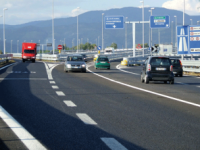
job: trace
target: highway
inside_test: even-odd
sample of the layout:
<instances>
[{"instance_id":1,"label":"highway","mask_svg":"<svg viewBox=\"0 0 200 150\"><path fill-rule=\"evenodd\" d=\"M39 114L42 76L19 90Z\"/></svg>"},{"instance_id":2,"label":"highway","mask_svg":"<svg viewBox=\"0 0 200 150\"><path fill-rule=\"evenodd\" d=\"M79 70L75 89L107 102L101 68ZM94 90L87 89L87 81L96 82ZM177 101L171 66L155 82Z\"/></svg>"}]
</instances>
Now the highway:
<instances>
[{"instance_id":1,"label":"highway","mask_svg":"<svg viewBox=\"0 0 200 150\"><path fill-rule=\"evenodd\" d=\"M85 150L127 150L153 150L157 149L168 150L175 150L200 149L199 137L200 133L200 78L192 76L175 77L175 85L165 84L162 82L150 82L150 84L141 83L140 78L141 66L129 67L124 67L120 65L120 61L115 61L111 62L111 70L95 70L92 62L87 63L88 68L87 73L78 73L80 72L67 73L63 71L63 63L57 63L40 62L32 63L28 62L24 63L18 61L14 64L0 70L0 107L0 132L0 149L43 149L58 150L56 149ZM12 126L7 126L6 121ZM18 133L19 136L14 135ZM16 124L17 121L20 125Z\"/></svg>"}]
</instances>

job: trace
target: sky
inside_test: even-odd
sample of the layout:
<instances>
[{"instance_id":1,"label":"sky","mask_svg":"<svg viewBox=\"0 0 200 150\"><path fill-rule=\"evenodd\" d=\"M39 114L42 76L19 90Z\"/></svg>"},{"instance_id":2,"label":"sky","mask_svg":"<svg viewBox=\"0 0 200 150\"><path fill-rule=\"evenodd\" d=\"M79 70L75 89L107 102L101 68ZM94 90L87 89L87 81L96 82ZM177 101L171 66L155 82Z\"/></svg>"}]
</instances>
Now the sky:
<instances>
[{"instance_id":1,"label":"sky","mask_svg":"<svg viewBox=\"0 0 200 150\"><path fill-rule=\"evenodd\" d=\"M76 16L85 12L97 10L108 10L113 8L134 7L141 7L142 3L138 0L2 0L0 2L0 16L3 16L3 8L8 8L8 10L5 10L5 23L10 25L14 25L21 24L33 21L46 20L50 20L52 17L52 11L53 1L54 1L54 14L55 18L61 18L72 17ZM161 7L169 9L173 9L183 11L184 0L144 0L144 7ZM190 15L200 15L200 8L198 11L198 7L200 7L200 0L185 0L185 12ZM3 17L0 20L0 24L4 23L3 22Z\"/></svg>"}]
</instances>

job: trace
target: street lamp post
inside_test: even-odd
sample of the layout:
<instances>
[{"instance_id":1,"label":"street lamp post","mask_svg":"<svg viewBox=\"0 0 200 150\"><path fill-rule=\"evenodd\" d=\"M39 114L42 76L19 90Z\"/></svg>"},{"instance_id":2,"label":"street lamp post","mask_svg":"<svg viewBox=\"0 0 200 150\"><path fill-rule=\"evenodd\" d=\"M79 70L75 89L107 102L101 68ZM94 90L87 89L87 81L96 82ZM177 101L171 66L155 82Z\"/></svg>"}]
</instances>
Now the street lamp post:
<instances>
[{"instance_id":1,"label":"street lamp post","mask_svg":"<svg viewBox=\"0 0 200 150\"><path fill-rule=\"evenodd\" d=\"M184 0L184 4L183 13L183 27L185 24L185 0Z\"/></svg>"},{"instance_id":2,"label":"street lamp post","mask_svg":"<svg viewBox=\"0 0 200 150\"><path fill-rule=\"evenodd\" d=\"M103 34L103 17L104 13L102 13L102 51L104 46L103 43L104 45Z\"/></svg>"},{"instance_id":3,"label":"street lamp post","mask_svg":"<svg viewBox=\"0 0 200 150\"><path fill-rule=\"evenodd\" d=\"M190 19L191 23L192 26L192 19Z\"/></svg>"},{"instance_id":4,"label":"street lamp post","mask_svg":"<svg viewBox=\"0 0 200 150\"><path fill-rule=\"evenodd\" d=\"M173 16L176 18L176 27L175 25L176 29L176 36L177 34L177 16ZM175 45L177 48L177 37L176 39Z\"/></svg>"},{"instance_id":5,"label":"street lamp post","mask_svg":"<svg viewBox=\"0 0 200 150\"><path fill-rule=\"evenodd\" d=\"M98 47L99 45L99 35L98 37Z\"/></svg>"},{"instance_id":6,"label":"street lamp post","mask_svg":"<svg viewBox=\"0 0 200 150\"><path fill-rule=\"evenodd\" d=\"M14 40L11 40L11 54L12 52L12 41Z\"/></svg>"},{"instance_id":7,"label":"street lamp post","mask_svg":"<svg viewBox=\"0 0 200 150\"><path fill-rule=\"evenodd\" d=\"M17 54L18 52L18 46L19 40L17 40Z\"/></svg>"},{"instance_id":8,"label":"street lamp post","mask_svg":"<svg viewBox=\"0 0 200 150\"><path fill-rule=\"evenodd\" d=\"M77 53L78 51L78 39L79 41L78 36L78 14L77 17ZM78 11L80 7L77 7L77 9Z\"/></svg>"},{"instance_id":9,"label":"street lamp post","mask_svg":"<svg viewBox=\"0 0 200 150\"><path fill-rule=\"evenodd\" d=\"M199 21L197 21L197 25L199 25Z\"/></svg>"},{"instance_id":10,"label":"street lamp post","mask_svg":"<svg viewBox=\"0 0 200 150\"><path fill-rule=\"evenodd\" d=\"M4 46L4 54L6 54L6 50L5 39L5 10L7 10L7 8L4 8L3 11L3 32Z\"/></svg>"},{"instance_id":11,"label":"street lamp post","mask_svg":"<svg viewBox=\"0 0 200 150\"><path fill-rule=\"evenodd\" d=\"M143 27L143 58L144 56L144 0L143 1L139 1L143 4L142 13L142 18L143 24L141 25L143 25L142 29Z\"/></svg>"},{"instance_id":12,"label":"street lamp post","mask_svg":"<svg viewBox=\"0 0 200 150\"><path fill-rule=\"evenodd\" d=\"M171 34L171 41L173 47L173 21L172 21Z\"/></svg>"}]
</instances>

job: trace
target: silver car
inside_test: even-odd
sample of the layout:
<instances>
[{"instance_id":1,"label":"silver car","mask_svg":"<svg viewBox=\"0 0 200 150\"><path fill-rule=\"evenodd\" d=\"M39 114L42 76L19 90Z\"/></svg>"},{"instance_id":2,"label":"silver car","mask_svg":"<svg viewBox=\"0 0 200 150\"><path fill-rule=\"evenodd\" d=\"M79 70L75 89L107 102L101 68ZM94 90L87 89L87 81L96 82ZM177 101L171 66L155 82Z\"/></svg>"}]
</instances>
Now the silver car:
<instances>
[{"instance_id":1,"label":"silver car","mask_svg":"<svg viewBox=\"0 0 200 150\"><path fill-rule=\"evenodd\" d=\"M86 64L82 56L83 55L69 55L68 57L67 55L67 60L65 62L64 66L64 70L65 72L74 71L80 71L85 73L86 71Z\"/></svg>"}]
</instances>

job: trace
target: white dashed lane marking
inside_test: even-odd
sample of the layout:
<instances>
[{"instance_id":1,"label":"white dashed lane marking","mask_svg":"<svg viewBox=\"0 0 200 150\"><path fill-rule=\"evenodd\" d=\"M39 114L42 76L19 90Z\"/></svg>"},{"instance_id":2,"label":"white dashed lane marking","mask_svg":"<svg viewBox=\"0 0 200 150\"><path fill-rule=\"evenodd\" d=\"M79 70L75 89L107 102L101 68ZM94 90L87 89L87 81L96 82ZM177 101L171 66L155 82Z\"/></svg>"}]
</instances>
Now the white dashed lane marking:
<instances>
[{"instance_id":1,"label":"white dashed lane marking","mask_svg":"<svg viewBox=\"0 0 200 150\"><path fill-rule=\"evenodd\" d=\"M56 91L57 95L60 96L65 96L65 94L61 91Z\"/></svg>"},{"instance_id":2,"label":"white dashed lane marking","mask_svg":"<svg viewBox=\"0 0 200 150\"><path fill-rule=\"evenodd\" d=\"M59 87L57 86L52 86L53 89L59 89Z\"/></svg>"},{"instance_id":3,"label":"white dashed lane marking","mask_svg":"<svg viewBox=\"0 0 200 150\"><path fill-rule=\"evenodd\" d=\"M78 113L76 114L85 124L90 125L97 125L97 123L91 118L86 114L82 113Z\"/></svg>"},{"instance_id":4,"label":"white dashed lane marking","mask_svg":"<svg viewBox=\"0 0 200 150\"><path fill-rule=\"evenodd\" d=\"M20 73L25 74L29 73L30 74L31 73L32 74L37 72L31 71L32 72L22 71L7 71L8 74L15 73Z\"/></svg>"},{"instance_id":5,"label":"white dashed lane marking","mask_svg":"<svg viewBox=\"0 0 200 150\"><path fill-rule=\"evenodd\" d=\"M55 84L55 81L50 81L50 84Z\"/></svg>"},{"instance_id":6,"label":"white dashed lane marking","mask_svg":"<svg viewBox=\"0 0 200 150\"><path fill-rule=\"evenodd\" d=\"M69 107L77 107L73 102L69 100L65 100L64 103Z\"/></svg>"},{"instance_id":7,"label":"white dashed lane marking","mask_svg":"<svg viewBox=\"0 0 200 150\"><path fill-rule=\"evenodd\" d=\"M102 141L112 150L129 150L126 148L120 143L115 139L113 138L101 138Z\"/></svg>"},{"instance_id":8,"label":"white dashed lane marking","mask_svg":"<svg viewBox=\"0 0 200 150\"><path fill-rule=\"evenodd\" d=\"M117 65L116 68L121 71L124 72L131 74L137 75L141 75L140 74L127 71L123 70L118 66L120 65Z\"/></svg>"}]
</instances>

